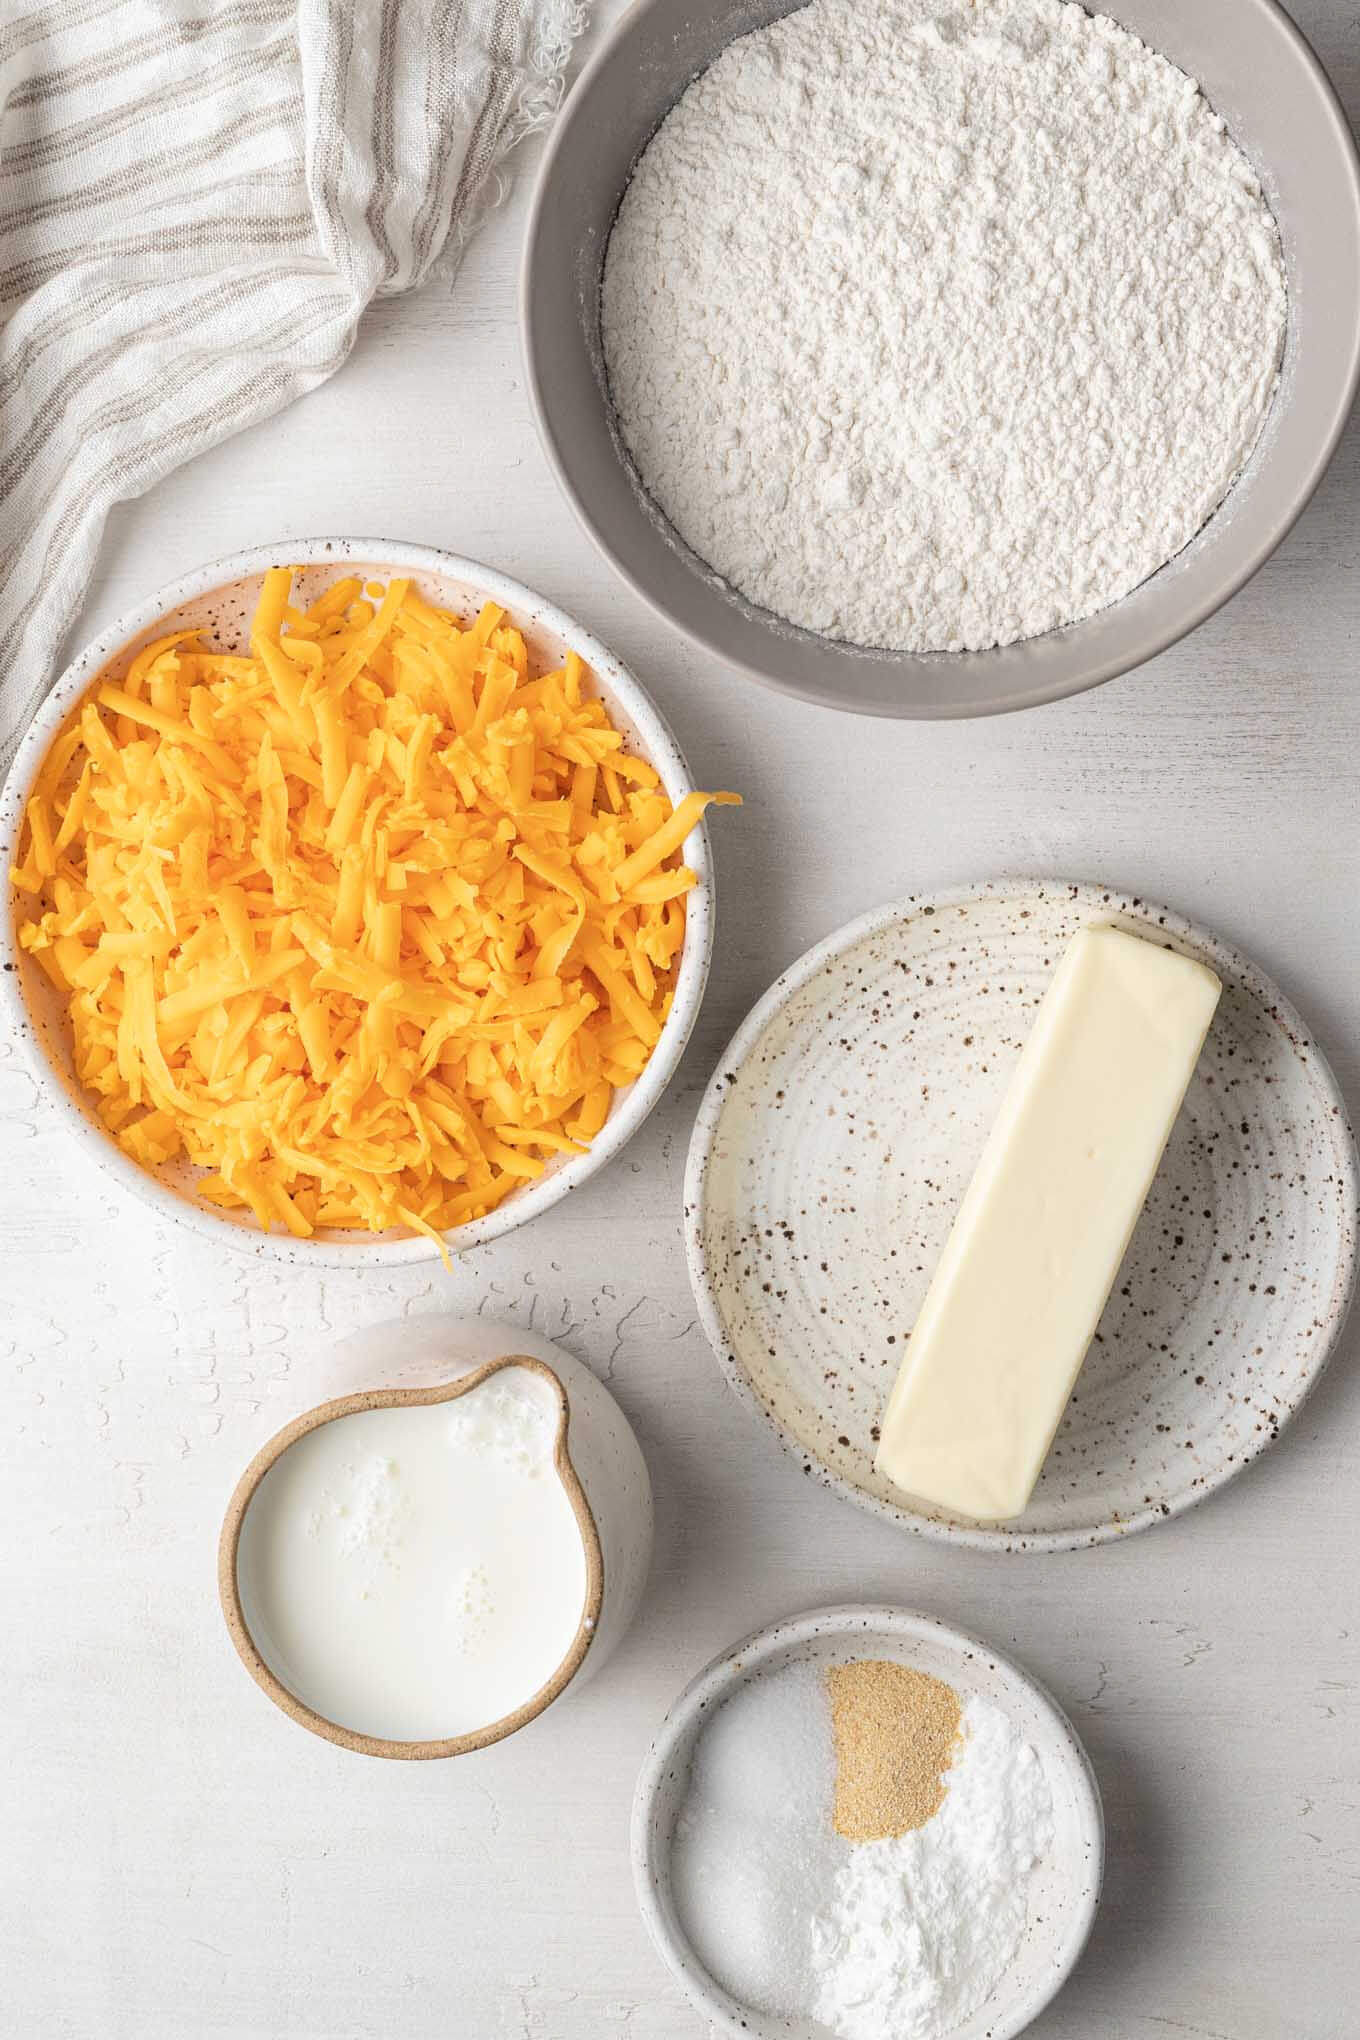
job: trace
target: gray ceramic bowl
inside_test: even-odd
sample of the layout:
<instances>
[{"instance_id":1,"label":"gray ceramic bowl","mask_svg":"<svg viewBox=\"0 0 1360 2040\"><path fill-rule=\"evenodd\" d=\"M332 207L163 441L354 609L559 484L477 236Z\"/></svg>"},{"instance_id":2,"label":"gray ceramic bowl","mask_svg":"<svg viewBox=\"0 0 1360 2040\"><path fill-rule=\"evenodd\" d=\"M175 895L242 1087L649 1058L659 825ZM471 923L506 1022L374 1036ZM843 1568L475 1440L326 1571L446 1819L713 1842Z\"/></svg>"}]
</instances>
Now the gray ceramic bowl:
<instances>
[{"instance_id":1,"label":"gray ceramic bowl","mask_svg":"<svg viewBox=\"0 0 1360 2040\"><path fill-rule=\"evenodd\" d=\"M1121 602L1063 631L984 653L918 655L864 651L793 629L735 596L680 543L644 498L614 432L599 339L599 284L608 235L633 163L674 101L730 40L792 10L781 0L638 0L588 65L558 121L540 175L526 246L522 311L527 371L545 446L569 500L601 550L642 597L704 650L773 688L822 704L872 714L940 718L1010 710L1064 697L1138 665L1186 635L1230 597L1278 546L1310 498L1340 437L1360 376L1360 165L1344 114L1310 46L1274 0L1102 0L1102 9L1195 77L1257 169L1282 231L1290 283L1290 325L1281 390L1252 462L1222 509L1180 555Z\"/></svg>"}]
</instances>

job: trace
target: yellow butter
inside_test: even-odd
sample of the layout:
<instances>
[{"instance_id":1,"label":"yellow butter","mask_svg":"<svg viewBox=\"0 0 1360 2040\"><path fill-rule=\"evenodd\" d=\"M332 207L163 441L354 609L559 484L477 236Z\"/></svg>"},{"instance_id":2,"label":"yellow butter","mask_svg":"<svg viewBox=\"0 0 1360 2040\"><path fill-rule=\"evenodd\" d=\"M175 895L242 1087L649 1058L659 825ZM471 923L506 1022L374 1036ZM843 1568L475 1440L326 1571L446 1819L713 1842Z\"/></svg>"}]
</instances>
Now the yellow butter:
<instances>
[{"instance_id":1,"label":"yellow butter","mask_svg":"<svg viewBox=\"0 0 1360 2040\"><path fill-rule=\"evenodd\" d=\"M921 1309L884 1416L876 1464L899 1488L929 1503L979 1520L1002 1520L1020 1513L1028 1502L1163 1154L1221 993L1212 971L1166 947L1108 926L1084 928L1070 944L1047 991Z\"/></svg>"}]
</instances>

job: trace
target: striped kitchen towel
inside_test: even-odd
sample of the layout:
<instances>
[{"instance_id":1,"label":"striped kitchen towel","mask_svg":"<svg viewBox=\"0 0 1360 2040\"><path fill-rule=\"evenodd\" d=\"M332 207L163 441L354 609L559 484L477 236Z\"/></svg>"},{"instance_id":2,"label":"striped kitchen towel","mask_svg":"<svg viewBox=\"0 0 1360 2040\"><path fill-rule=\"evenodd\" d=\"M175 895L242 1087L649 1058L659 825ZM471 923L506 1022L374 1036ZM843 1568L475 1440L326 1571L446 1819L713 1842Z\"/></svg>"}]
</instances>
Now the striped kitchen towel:
<instances>
[{"instance_id":1,"label":"striped kitchen towel","mask_svg":"<svg viewBox=\"0 0 1360 2040\"><path fill-rule=\"evenodd\" d=\"M551 117L584 8L577 0L40 0L28 11L0 2L0 777L51 679L55 658L83 596L109 507L140 494L182 462L315 387L344 361L368 301L418 285L438 262L456 260L513 142Z\"/></svg>"}]
</instances>

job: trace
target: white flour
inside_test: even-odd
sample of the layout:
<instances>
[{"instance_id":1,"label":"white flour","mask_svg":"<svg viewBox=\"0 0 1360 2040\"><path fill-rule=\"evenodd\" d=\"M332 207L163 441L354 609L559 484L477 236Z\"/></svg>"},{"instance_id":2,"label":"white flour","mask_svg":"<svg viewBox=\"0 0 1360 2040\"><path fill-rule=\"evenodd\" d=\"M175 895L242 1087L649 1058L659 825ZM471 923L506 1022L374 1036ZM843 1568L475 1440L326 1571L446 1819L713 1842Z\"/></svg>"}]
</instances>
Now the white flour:
<instances>
[{"instance_id":1,"label":"white flour","mask_svg":"<svg viewBox=\"0 0 1360 2040\"><path fill-rule=\"evenodd\" d=\"M620 427L648 492L691 548L742 594L797 625L850 642L911 650L987 649L1078 620L1125 594L1186 545L1223 498L1257 439L1276 384L1287 318L1279 235L1251 168L1191 79L1123 29L1064 0L815 0L813 4L733 43L678 102L638 162L607 250L602 309L604 350Z\"/></svg>"},{"instance_id":2,"label":"white flour","mask_svg":"<svg viewBox=\"0 0 1360 2040\"><path fill-rule=\"evenodd\" d=\"M841 2040L942 2040L983 2004L1015 1953L1027 1922L1029 1878L1051 1839L1051 1795L1038 1758L1001 1710L975 1696L962 1710L963 1747L950 1770L944 1804L922 1828L896 1840L850 1844L832 1829L834 1762L829 1705L822 1671L813 1665L795 1665L754 1679L724 1704L700 1735L672 1852L672 1889L681 1925L704 1966L741 2002L793 2019L815 2018Z\"/></svg>"}]
</instances>

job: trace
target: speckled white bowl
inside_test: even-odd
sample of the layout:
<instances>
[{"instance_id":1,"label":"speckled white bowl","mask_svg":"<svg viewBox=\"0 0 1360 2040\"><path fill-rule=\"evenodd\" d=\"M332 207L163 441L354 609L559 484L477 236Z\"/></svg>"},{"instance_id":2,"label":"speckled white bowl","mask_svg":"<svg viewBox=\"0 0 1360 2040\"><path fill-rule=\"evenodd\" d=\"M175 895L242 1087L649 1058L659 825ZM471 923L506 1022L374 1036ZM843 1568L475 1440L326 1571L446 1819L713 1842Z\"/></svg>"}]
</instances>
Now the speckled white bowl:
<instances>
[{"instance_id":1,"label":"speckled white bowl","mask_svg":"<svg viewBox=\"0 0 1360 2040\"><path fill-rule=\"evenodd\" d=\"M1103 1872L1104 1830L1099 1790L1088 1757L1063 1711L1037 1682L986 1644L933 1618L891 1606L849 1605L814 1611L764 1629L715 1659L678 1697L649 1748L633 1798L631 1844L635 1885L641 1913L656 1948L689 1998L717 2031L744 2040L814 2040L825 2028L757 2011L734 2000L702 1966L680 1923L671 1886L671 1842L686 1792L693 1750L705 1722L741 1683L794 1661L830 1665L867 1657L895 1660L948 1682L964 1700L979 1695L1005 1710L1043 1763L1053 1800L1053 1844L1033 1875L1027 1931L1012 1963L979 2013L951 2034L950 2040L1011 2040L1035 2019L1076 1966L1095 1917Z\"/></svg>"},{"instance_id":2,"label":"speckled white bowl","mask_svg":"<svg viewBox=\"0 0 1360 2040\"><path fill-rule=\"evenodd\" d=\"M14 860L23 811L46 751L72 707L96 680L120 678L141 645L178 627L206 627L224 644L242 641L267 568L280 563L304 563L298 584L303 599L310 600L339 577L409 575L422 596L471 617L488 598L502 605L525 636L532 664L546 670L572 648L587 663L615 722L658 773L673 805L693 789L688 770L673 735L643 687L594 635L527 587L485 566L441 551L378 539L297 538L243 552L199 568L124 615L81 653L63 673L28 732L0 794L0 868L7 872ZM385 1265L431 1258L437 1251L430 1239L408 1233L323 1232L308 1240L262 1231L252 1216L207 1207L190 1195L191 1172L184 1164L152 1172L131 1160L105 1133L73 1073L70 1040L56 989L16 942L16 898L9 888L0 937L0 1002L12 1018L41 1088L89 1155L124 1186L162 1213L210 1237L264 1257L302 1264ZM615 1096L609 1117L585 1155L559 1159L486 1216L445 1235L453 1252L480 1245L529 1221L592 1176L621 1149L653 1109L675 1070L701 1005L713 944L713 861L702 821L687 840L686 857L698 880L687 898L687 922L671 1013L642 1076Z\"/></svg>"},{"instance_id":3,"label":"speckled white bowl","mask_svg":"<svg viewBox=\"0 0 1360 2040\"><path fill-rule=\"evenodd\" d=\"M1319 1049L1277 987L1252 963L1210 932L1142 900L1088 885L1015 879L914 897L864 916L810 951L759 1002L722 1058L698 1114L686 1177L686 1245L700 1314L730 1383L822 1483L912 1531L984 1548L1056 1550L1096 1543L1161 1520L1209 1494L1272 1443L1323 1367L1346 1316L1356 1274L1357 1163L1341 1095ZM1216 970L1225 992L1166 1155L1029 1509L1008 1524L982 1526L910 1502L872 1467L878 1420L927 1285L1057 957L1080 924L1103 919L1172 943Z\"/></svg>"}]
</instances>

